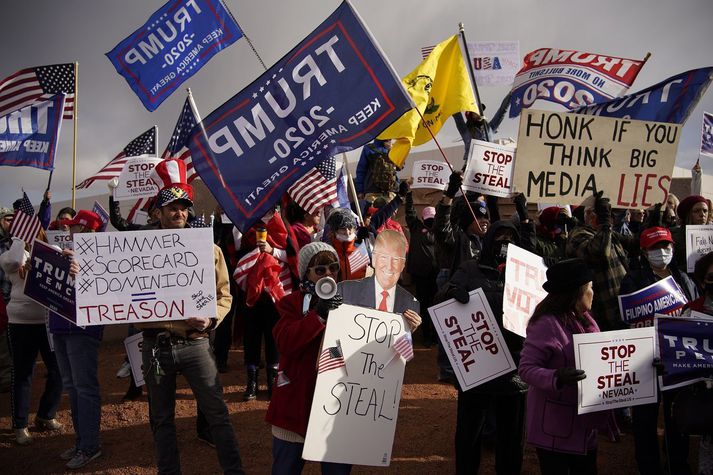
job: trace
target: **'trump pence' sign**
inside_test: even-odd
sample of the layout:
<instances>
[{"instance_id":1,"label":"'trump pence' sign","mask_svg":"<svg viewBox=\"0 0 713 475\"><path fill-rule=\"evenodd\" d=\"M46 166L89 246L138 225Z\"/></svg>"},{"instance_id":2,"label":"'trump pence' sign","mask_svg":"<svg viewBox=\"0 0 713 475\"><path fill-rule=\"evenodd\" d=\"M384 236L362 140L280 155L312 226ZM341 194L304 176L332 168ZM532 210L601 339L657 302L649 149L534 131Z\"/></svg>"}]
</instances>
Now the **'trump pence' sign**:
<instances>
[{"instance_id":1,"label":"'trump pence' sign","mask_svg":"<svg viewBox=\"0 0 713 475\"><path fill-rule=\"evenodd\" d=\"M74 244L75 256L80 266L80 271L75 280L77 325L90 325L180 320L192 317L216 317L216 294L215 271L212 230L208 228L191 229L75 234Z\"/></svg>"},{"instance_id":2,"label":"'trump pence' sign","mask_svg":"<svg viewBox=\"0 0 713 475\"><path fill-rule=\"evenodd\" d=\"M429 312L442 344L454 370L462 391L470 389L516 369L514 362L482 289L477 289L470 292L469 304L462 304L452 299L429 308Z\"/></svg>"},{"instance_id":3,"label":"'trump pence' sign","mask_svg":"<svg viewBox=\"0 0 713 475\"><path fill-rule=\"evenodd\" d=\"M503 320L504 328L526 338L527 323L536 306L547 294L542 288L542 284L546 281L546 267L542 258L526 250L510 244L508 248L505 272L505 285L503 297Z\"/></svg>"}]
</instances>

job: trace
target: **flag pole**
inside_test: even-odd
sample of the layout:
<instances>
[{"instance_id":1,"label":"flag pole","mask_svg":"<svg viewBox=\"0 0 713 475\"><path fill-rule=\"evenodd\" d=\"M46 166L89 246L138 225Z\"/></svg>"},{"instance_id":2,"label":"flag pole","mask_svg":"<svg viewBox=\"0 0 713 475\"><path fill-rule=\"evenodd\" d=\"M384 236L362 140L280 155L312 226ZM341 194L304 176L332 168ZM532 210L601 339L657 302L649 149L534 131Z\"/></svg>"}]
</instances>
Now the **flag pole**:
<instances>
[{"instance_id":1,"label":"flag pole","mask_svg":"<svg viewBox=\"0 0 713 475\"><path fill-rule=\"evenodd\" d=\"M355 186L348 166L348 162L347 158L346 153L342 153L343 159L343 167L345 168L347 176L351 198L354 200L355 205L359 219L363 225L364 221L359 203L358 197L356 193Z\"/></svg>"},{"instance_id":2,"label":"flag pole","mask_svg":"<svg viewBox=\"0 0 713 475\"><path fill-rule=\"evenodd\" d=\"M72 171L72 208L74 209L76 205L76 173L77 151L78 120L78 62L74 62L74 93L73 116L73 148ZM50 174L50 182L51 180L52 174ZM49 189L49 182L48 187Z\"/></svg>"},{"instance_id":3,"label":"flag pole","mask_svg":"<svg viewBox=\"0 0 713 475\"><path fill-rule=\"evenodd\" d=\"M201 132L207 140L208 135L205 129L203 124L190 88L187 88L188 100L193 113L195 117L197 122L197 126L200 127ZM218 177L220 180L222 186L227 189L228 187L224 179L220 170L217 170ZM197 169L194 164L194 170L198 170Z\"/></svg>"},{"instance_id":4,"label":"flag pole","mask_svg":"<svg viewBox=\"0 0 713 475\"><path fill-rule=\"evenodd\" d=\"M459 31L462 41L466 57L465 61L467 65L476 101L480 115L483 118L485 125L484 129L486 141L490 142L490 137L488 129L488 124L484 117L484 109L480 97L474 72L472 68L471 57L469 52L465 34L464 24L461 22L459 25Z\"/></svg>"},{"instance_id":5,"label":"flag pole","mask_svg":"<svg viewBox=\"0 0 713 475\"><path fill-rule=\"evenodd\" d=\"M221 2L226 10L240 30L242 34L245 38L252 51L257 58L261 65L266 72L268 69L248 36L245 31L240 25L237 20L228 7L225 2ZM189 93L190 96L190 90Z\"/></svg>"}]
</instances>

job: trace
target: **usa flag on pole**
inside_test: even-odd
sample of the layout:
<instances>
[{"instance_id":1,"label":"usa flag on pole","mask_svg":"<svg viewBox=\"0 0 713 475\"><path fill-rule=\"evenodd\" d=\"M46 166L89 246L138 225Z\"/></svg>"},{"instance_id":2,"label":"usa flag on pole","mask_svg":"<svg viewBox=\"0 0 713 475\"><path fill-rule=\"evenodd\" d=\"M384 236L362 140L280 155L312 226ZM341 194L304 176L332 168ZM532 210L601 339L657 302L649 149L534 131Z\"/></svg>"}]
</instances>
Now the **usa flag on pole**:
<instances>
[{"instance_id":1,"label":"usa flag on pole","mask_svg":"<svg viewBox=\"0 0 713 475\"><path fill-rule=\"evenodd\" d=\"M346 372L346 367L341 348L339 343L337 340L337 346L329 347L324 349L321 354L318 363L318 373L322 373L337 368L344 367Z\"/></svg>"},{"instance_id":2,"label":"usa flag on pole","mask_svg":"<svg viewBox=\"0 0 713 475\"><path fill-rule=\"evenodd\" d=\"M21 108L35 103L44 101L59 93L65 93L64 119L72 119L74 114L74 107L75 79L73 63L65 63L45 66L41 66L23 69L0 81L0 117Z\"/></svg>"},{"instance_id":3,"label":"usa flag on pole","mask_svg":"<svg viewBox=\"0 0 713 475\"><path fill-rule=\"evenodd\" d=\"M410 331L402 335L398 338L394 344L393 348L395 352L401 356L408 362L414 357L412 337Z\"/></svg>"},{"instance_id":4,"label":"usa flag on pole","mask_svg":"<svg viewBox=\"0 0 713 475\"><path fill-rule=\"evenodd\" d=\"M321 162L288 189L288 193L297 204L309 214L315 214L325 206L337 201L337 183L336 162L333 156Z\"/></svg>"},{"instance_id":5,"label":"usa flag on pole","mask_svg":"<svg viewBox=\"0 0 713 475\"><path fill-rule=\"evenodd\" d=\"M369 258L368 251L366 246L368 245L366 241L363 241L348 257L349 267L351 272L353 273L358 271L369 264Z\"/></svg>"},{"instance_id":6,"label":"usa flag on pole","mask_svg":"<svg viewBox=\"0 0 713 475\"><path fill-rule=\"evenodd\" d=\"M175 127L170 141L162 156L163 159L177 159L185 162L187 171L187 180L189 184L198 176L193 167L190 150L188 148L188 141L192 130L197 124L196 118L190 106L190 102L187 98Z\"/></svg>"},{"instance_id":7,"label":"usa flag on pole","mask_svg":"<svg viewBox=\"0 0 713 475\"><path fill-rule=\"evenodd\" d=\"M22 240L31 246L42 227L40 222L35 213L27 194L23 191L23 197L11 225L10 234Z\"/></svg>"}]
</instances>

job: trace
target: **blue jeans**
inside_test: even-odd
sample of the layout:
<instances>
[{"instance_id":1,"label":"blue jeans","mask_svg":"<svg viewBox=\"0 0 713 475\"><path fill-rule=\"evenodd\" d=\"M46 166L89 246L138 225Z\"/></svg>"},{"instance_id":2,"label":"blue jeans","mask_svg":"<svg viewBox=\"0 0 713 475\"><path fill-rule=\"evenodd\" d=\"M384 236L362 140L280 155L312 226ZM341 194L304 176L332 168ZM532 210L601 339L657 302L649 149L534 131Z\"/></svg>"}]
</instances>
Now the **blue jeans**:
<instances>
[{"instance_id":1,"label":"blue jeans","mask_svg":"<svg viewBox=\"0 0 713 475\"><path fill-rule=\"evenodd\" d=\"M78 333L74 334L54 334L55 353L62 377L64 388L69 394L72 419L76 437L75 448L91 455L100 449L101 398L98 377L98 351L101 341L88 334Z\"/></svg>"},{"instance_id":2,"label":"blue jeans","mask_svg":"<svg viewBox=\"0 0 713 475\"><path fill-rule=\"evenodd\" d=\"M62 391L62 381L56 358L50 348L47 336L45 324L17 324L9 323L8 333L12 358L12 390L11 394L12 424L15 429L27 427L34 367L39 351L47 371L47 377L44 390L40 399L37 417L44 419L53 419L60 403Z\"/></svg>"},{"instance_id":3,"label":"blue jeans","mask_svg":"<svg viewBox=\"0 0 713 475\"><path fill-rule=\"evenodd\" d=\"M222 388L219 382L217 369L207 338L158 345L156 338L146 337L143 343L142 353L146 384L149 396L151 426L156 447L157 467L160 474L180 474L180 460L177 441L175 421L176 377L179 371L189 383L196 400L208 423L213 440L216 446L219 461L224 473L235 474L243 474L242 465L237 442L229 417L228 410L222 396ZM157 357L162 375L157 375L152 353L153 348L157 348Z\"/></svg>"},{"instance_id":4,"label":"blue jeans","mask_svg":"<svg viewBox=\"0 0 713 475\"><path fill-rule=\"evenodd\" d=\"M304 444L286 441L273 437L273 458L272 475L297 475L301 473L305 464L302 454ZM348 464L325 462L321 462L321 473L324 475L348 475L351 471L352 465Z\"/></svg>"}]
</instances>

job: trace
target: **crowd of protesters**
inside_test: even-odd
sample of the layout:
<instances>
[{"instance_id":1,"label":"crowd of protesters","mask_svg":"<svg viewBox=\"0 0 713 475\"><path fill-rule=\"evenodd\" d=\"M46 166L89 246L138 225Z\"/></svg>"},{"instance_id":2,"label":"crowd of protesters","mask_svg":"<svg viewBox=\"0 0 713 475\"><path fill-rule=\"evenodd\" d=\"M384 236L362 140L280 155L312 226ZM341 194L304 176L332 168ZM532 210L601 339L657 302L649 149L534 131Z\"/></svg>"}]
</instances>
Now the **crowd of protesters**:
<instances>
[{"instance_id":1,"label":"crowd of protesters","mask_svg":"<svg viewBox=\"0 0 713 475\"><path fill-rule=\"evenodd\" d=\"M417 211L408 181L398 181L396 168L388 160L389 142L378 141L365 147L357 172L356 191L359 201L350 208L325 208L311 215L294 202L283 201L241 234L219 210L213 224L217 309L216 318L190 318L177 324L144 323L129 332L144 331L143 360L158 473L180 473L180 459L174 420L177 374L188 380L197 402L197 437L215 447L224 473L243 473L237 438L223 398L219 374L229 371L228 352L237 334L242 336L247 381L243 400L255 400L263 380L271 402L266 416L273 433L273 473L300 473L304 464L301 455L317 373L316 365L330 311L364 293L368 282L372 308L401 313L412 331L420 327L421 343L429 347L439 341L426 310L435 303L453 299L467 304L470 290L482 288L518 369L458 395L454 446L456 474L479 473L483 438L494 432L496 473L520 473L526 441L536 448L542 474L596 474L598 430L616 438L621 424L631 424L635 440L635 457L640 474L690 474L693 463L689 456L690 434L672 417L672 399L690 387L661 392L666 446L662 452L657 433L659 404L635 406L634 410L577 415L577 383L587 375L574 364L573 335L628 328L620 315L618 297L672 276L688 300L688 309L713 315L713 252L701 257L692 274L686 274L685 226L712 223L711 202L700 195L700 167L694 169L693 193L679 201L675 196L649 209L615 210L600 191L569 208L547 207L533 216L521 194L512 199L516 213L505 218L495 198L462 192L462 173L454 172L438 201ZM98 354L102 339L102 326L80 328L29 299L22 292L31 247L9 233L16 210L0 207L0 308L8 323L0 339L0 381L11 391L12 423L18 445L33 443L29 420L32 376L38 352L48 373L34 422L36 430L59 430L62 426L55 417L63 389L69 396L76 444L59 455L71 470L82 467L101 456L101 393L98 377ZM547 265L546 298L534 309L524 338L503 328L503 294L508 247L515 245L541 256ZM151 205L149 225L135 225L122 218L119 203L110 198L111 224L120 231L201 227L193 212L193 188L180 180L181 161L170 167L159 163L152 176L161 189ZM47 192L38 213L45 229L66 229L72 234L100 231L101 217L88 210L62 209L51 223L51 195ZM699 474L713 474L712 427L700 437ZM338 282L338 294L320 299L314 283L326 276ZM456 384L446 355L439 347L437 379ZM419 305L411 305L396 282L405 268ZM350 473L351 465L322 464L322 473ZM131 382L125 399L141 397L143 392ZM713 407L713 388L696 384ZM74 275L79 271L71 250L64 250ZM396 213L403 208L406 230L396 222ZM42 230L36 239L47 240Z\"/></svg>"}]
</instances>

